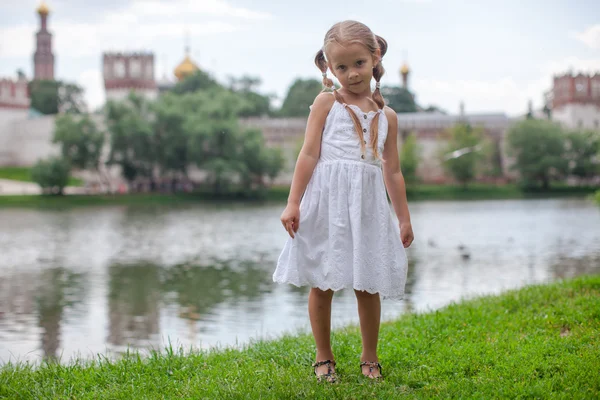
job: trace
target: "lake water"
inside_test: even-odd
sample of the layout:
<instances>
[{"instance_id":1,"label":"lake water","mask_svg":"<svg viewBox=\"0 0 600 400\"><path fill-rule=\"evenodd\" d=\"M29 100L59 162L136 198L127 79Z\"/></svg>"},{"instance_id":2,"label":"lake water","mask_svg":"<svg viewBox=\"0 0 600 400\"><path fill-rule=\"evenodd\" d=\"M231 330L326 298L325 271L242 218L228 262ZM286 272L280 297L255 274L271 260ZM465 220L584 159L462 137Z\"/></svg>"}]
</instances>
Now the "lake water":
<instances>
[{"instance_id":1,"label":"lake water","mask_svg":"<svg viewBox=\"0 0 600 400\"><path fill-rule=\"evenodd\" d=\"M257 338L274 338L284 333L310 332L307 305L308 289L274 284L271 278L277 258L287 236L278 219L284 204L261 205L199 205L180 207L111 207L71 209L67 211L19 209L0 209L0 364L10 361L39 361L45 358L56 358L66 363L74 357L93 358L100 353L112 358L127 350L163 349L167 345L202 348L243 344ZM406 298L401 301L384 300L382 304L383 319L391 319L405 313L432 310L465 298L583 274L600 273L600 207L581 199L540 200L441 202L413 202L410 206L416 240L408 252L410 264ZM355 297L351 289L335 294L333 306L333 326L337 327L358 322Z\"/></svg>"}]
</instances>

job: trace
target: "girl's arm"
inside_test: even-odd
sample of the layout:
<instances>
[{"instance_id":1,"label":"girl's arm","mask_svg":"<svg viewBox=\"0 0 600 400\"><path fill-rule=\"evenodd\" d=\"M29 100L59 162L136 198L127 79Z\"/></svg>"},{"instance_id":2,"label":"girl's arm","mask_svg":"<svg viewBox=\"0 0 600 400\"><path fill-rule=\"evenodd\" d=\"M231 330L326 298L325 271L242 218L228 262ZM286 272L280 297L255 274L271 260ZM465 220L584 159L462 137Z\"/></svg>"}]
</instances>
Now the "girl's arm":
<instances>
[{"instance_id":1,"label":"girl's arm","mask_svg":"<svg viewBox=\"0 0 600 400\"><path fill-rule=\"evenodd\" d=\"M299 227L299 208L300 200L309 182L320 155L321 143L321 138L326 118L334 102L334 96L330 93L321 93L316 98L311 108L307 123L304 142L296 163L288 200L288 204L281 217L281 221L284 226L292 238Z\"/></svg>"},{"instance_id":2,"label":"girl's arm","mask_svg":"<svg viewBox=\"0 0 600 400\"><path fill-rule=\"evenodd\" d=\"M409 247L413 240L413 235L411 221L407 201L405 183L403 175L400 168L400 164L397 146L398 126L397 114L390 107L385 107L384 111L388 121L388 135L384 146L383 157L384 161L383 166L383 171L384 181L395 212L400 224L401 237L404 247Z\"/></svg>"}]
</instances>

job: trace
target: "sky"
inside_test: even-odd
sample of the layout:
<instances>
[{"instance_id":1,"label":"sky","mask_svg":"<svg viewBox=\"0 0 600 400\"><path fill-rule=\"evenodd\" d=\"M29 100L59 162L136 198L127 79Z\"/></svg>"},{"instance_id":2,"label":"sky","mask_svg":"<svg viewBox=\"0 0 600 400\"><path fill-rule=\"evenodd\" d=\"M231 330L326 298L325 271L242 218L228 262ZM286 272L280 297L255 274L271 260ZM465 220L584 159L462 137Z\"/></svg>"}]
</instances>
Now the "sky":
<instances>
[{"instance_id":1,"label":"sky","mask_svg":"<svg viewBox=\"0 0 600 400\"><path fill-rule=\"evenodd\" d=\"M410 68L409 87L421 106L436 105L454 115L464 101L466 113L503 112L510 116L525 114L529 100L536 109L543 106L543 93L551 88L553 75L569 72L600 73L600 0L327 0L276 1L272 0L105 0L98 2L75 0L46 0L50 10L49 29L53 34L56 79L77 83L84 87L88 104L93 109L105 103L101 59L103 51L150 51L154 53L156 79L174 79L173 70L184 57L185 38L188 31L192 57L201 68L223 83L230 77L255 76L261 79L260 92L277 96L281 102L295 78L322 78L312 59L323 43L325 32L336 22L347 19L359 20L388 41L389 49L383 60L386 71L381 85L400 85L399 67L406 61ZM0 77L16 78L16 70L21 69L31 78L33 68L34 37L39 25L39 17L35 11L40 0L0 0Z\"/></svg>"}]
</instances>

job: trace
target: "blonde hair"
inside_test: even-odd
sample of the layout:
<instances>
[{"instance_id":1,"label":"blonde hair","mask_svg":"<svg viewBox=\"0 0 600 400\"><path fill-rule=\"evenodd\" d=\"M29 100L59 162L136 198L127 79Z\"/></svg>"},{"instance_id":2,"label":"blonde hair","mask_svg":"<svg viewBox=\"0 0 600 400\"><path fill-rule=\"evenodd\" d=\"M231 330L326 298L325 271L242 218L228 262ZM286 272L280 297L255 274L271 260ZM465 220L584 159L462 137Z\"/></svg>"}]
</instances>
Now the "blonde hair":
<instances>
[{"instance_id":1,"label":"blonde hair","mask_svg":"<svg viewBox=\"0 0 600 400\"><path fill-rule=\"evenodd\" d=\"M361 152L365 155L365 150L364 137L360 122L356 114L345 102L342 95L336 90L332 80L328 78L326 74L328 66L325 58L325 54L327 47L330 43L345 44L359 43L363 45L374 55L377 49L380 49L382 59L387 51L387 42L381 37L375 34L365 25L359 22L350 20L341 22L337 23L331 27L325 35L323 47L318 51L315 57L315 63L323 75L323 84L324 88L333 88L333 93L337 101L344 105L351 117L360 140ZM379 83L381 78L385 72L381 59L373 69L373 76L377 83L376 88L372 95L373 99L380 109L383 109L385 102L379 88ZM379 114L378 112L371 123L370 132L370 146L376 159L379 159L378 148L378 136Z\"/></svg>"}]
</instances>

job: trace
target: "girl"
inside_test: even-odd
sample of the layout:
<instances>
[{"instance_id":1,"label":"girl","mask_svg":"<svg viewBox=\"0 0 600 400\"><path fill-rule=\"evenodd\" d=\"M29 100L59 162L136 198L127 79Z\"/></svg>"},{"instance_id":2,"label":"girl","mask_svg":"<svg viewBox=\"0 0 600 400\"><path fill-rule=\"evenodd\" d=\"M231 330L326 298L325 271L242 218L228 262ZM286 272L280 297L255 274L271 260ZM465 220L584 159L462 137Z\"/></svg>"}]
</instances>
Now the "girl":
<instances>
[{"instance_id":1,"label":"girl","mask_svg":"<svg viewBox=\"0 0 600 400\"><path fill-rule=\"evenodd\" d=\"M378 86L384 71L381 61L387 50L387 42L361 23L354 21L345 21L336 24L327 32L322 49L316 54L315 63L322 73L324 86L333 88L333 93L319 93L311 107L303 145L297 161L287 205L281 216L281 222L290 236L280 256L273 277L274 282L311 286L308 304L311 325L316 344L316 362L312 365L317 379L336 382L335 363L330 341L331 304L334 291L352 287L356 293L362 338L361 373L373 379L383 375L376 355L381 313L380 294L385 298L399 298L403 296L407 272L407 262L405 250L414 240L406 197L404 180L399 164L397 145L397 114L385 105ZM386 187L399 223L399 230L392 218L386 195ZM327 68L338 80L342 87L338 91L327 75ZM371 92L371 78L376 80L376 90Z\"/></svg>"}]
</instances>

